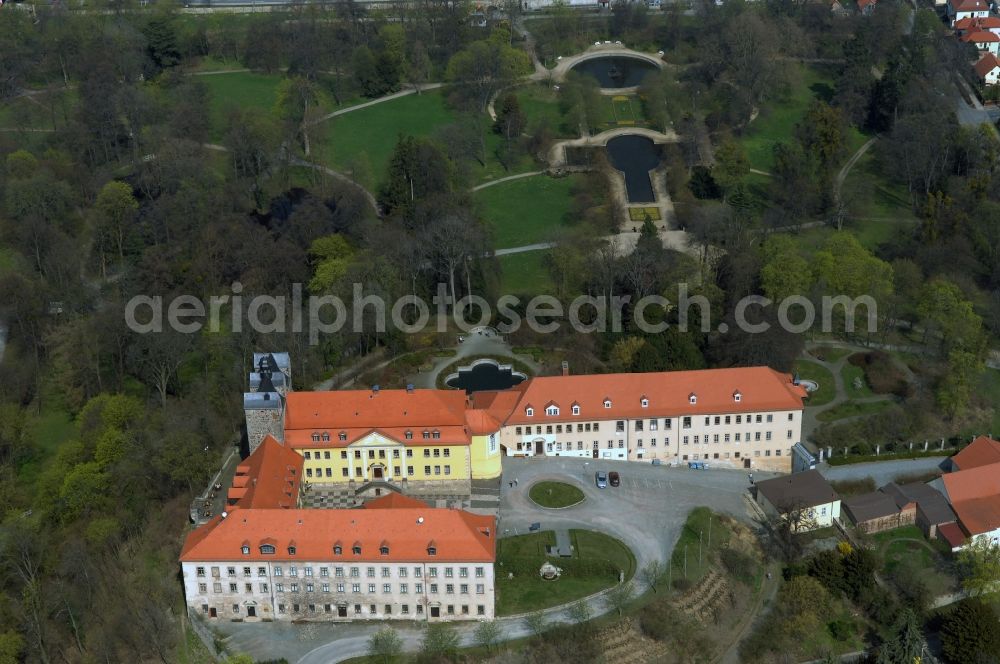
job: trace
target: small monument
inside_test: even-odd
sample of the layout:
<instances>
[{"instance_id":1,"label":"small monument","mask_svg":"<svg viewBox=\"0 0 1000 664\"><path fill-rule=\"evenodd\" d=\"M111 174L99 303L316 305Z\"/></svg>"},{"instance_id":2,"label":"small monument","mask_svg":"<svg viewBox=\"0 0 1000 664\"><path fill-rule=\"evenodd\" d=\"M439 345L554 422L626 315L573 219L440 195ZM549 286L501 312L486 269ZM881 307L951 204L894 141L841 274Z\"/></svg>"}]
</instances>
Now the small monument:
<instances>
[{"instance_id":1,"label":"small monument","mask_svg":"<svg viewBox=\"0 0 1000 664\"><path fill-rule=\"evenodd\" d=\"M544 562L540 568L539 573L540 577L545 580L553 580L558 579L562 571L561 569L548 562Z\"/></svg>"}]
</instances>

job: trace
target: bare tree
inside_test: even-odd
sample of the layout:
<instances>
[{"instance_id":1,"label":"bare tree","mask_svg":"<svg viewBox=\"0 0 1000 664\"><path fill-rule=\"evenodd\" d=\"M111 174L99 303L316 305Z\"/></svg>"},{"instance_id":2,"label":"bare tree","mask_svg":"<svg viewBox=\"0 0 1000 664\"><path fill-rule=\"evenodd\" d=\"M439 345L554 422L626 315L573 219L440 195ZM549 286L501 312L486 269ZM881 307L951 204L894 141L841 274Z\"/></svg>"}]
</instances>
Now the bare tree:
<instances>
[{"instance_id":1,"label":"bare tree","mask_svg":"<svg viewBox=\"0 0 1000 664\"><path fill-rule=\"evenodd\" d=\"M616 610L619 616L622 615L625 607L632 598L634 591L634 585L631 580L620 584L608 591L605 600L610 607Z\"/></svg>"},{"instance_id":2,"label":"bare tree","mask_svg":"<svg viewBox=\"0 0 1000 664\"><path fill-rule=\"evenodd\" d=\"M662 561L655 559L650 561L643 567L642 572L643 579L656 594L657 587L664 573L664 567Z\"/></svg>"}]
</instances>

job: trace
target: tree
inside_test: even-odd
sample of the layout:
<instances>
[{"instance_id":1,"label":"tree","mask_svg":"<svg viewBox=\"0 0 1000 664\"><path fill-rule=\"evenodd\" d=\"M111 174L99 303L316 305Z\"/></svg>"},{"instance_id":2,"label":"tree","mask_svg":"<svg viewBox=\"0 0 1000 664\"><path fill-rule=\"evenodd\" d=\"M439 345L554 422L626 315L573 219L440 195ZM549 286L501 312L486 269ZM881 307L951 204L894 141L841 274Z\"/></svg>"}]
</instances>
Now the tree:
<instances>
[{"instance_id":1,"label":"tree","mask_svg":"<svg viewBox=\"0 0 1000 664\"><path fill-rule=\"evenodd\" d=\"M390 214L400 208L405 212L417 201L439 194L443 194L451 191L452 169L451 163L438 147L426 139L405 136L399 138L389 162L387 181L381 192L380 200Z\"/></svg>"},{"instance_id":2,"label":"tree","mask_svg":"<svg viewBox=\"0 0 1000 664\"><path fill-rule=\"evenodd\" d=\"M147 51L151 60L158 70L161 70L176 66L181 61L181 56L177 33L173 15L164 12L151 18L142 30L147 42Z\"/></svg>"},{"instance_id":3,"label":"tree","mask_svg":"<svg viewBox=\"0 0 1000 664\"><path fill-rule=\"evenodd\" d=\"M124 263L124 255L125 239L134 222L139 207L130 186L120 181L111 181L104 185L99 193L94 206L99 232L103 229L103 234L110 235L117 249L120 261ZM102 258L102 270L104 262Z\"/></svg>"},{"instance_id":4,"label":"tree","mask_svg":"<svg viewBox=\"0 0 1000 664\"><path fill-rule=\"evenodd\" d=\"M500 641L502 634L501 626L493 620L480 622L477 626L473 634L473 641L480 647L489 652L496 648Z\"/></svg>"},{"instance_id":5,"label":"tree","mask_svg":"<svg viewBox=\"0 0 1000 664\"><path fill-rule=\"evenodd\" d=\"M541 612L533 612L525 616L524 620L524 624L533 635L538 636L545 632L549 625L545 614Z\"/></svg>"},{"instance_id":6,"label":"tree","mask_svg":"<svg viewBox=\"0 0 1000 664\"><path fill-rule=\"evenodd\" d=\"M748 175L750 167L748 158L742 146L734 140L728 139L720 144L715 154L715 163L711 173L714 180L722 189L725 200Z\"/></svg>"},{"instance_id":7,"label":"tree","mask_svg":"<svg viewBox=\"0 0 1000 664\"><path fill-rule=\"evenodd\" d=\"M831 235L814 257L815 278L826 287L826 293L833 295L846 295L850 297L871 296L878 302L892 293L893 285L892 265L879 259L861 245L854 234L843 232L838 232Z\"/></svg>"},{"instance_id":8,"label":"tree","mask_svg":"<svg viewBox=\"0 0 1000 664\"><path fill-rule=\"evenodd\" d=\"M938 404L947 417L954 419L964 412L970 402L973 391L976 386L985 366L980 356L981 352L970 351L955 347L948 355L947 369L937 388L935 395Z\"/></svg>"},{"instance_id":9,"label":"tree","mask_svg":"<svg viewBox=\"0 0 1000 664\"><path fill-rule=\"evenodd\" d=\"M455 85L461 96L468 105L482 112L497 92L531 71L530 60L526 53L507 44L508 37L500 33L494 33L489 40L472 42L466 48L452 56L447 66L446 79Z\"/></svg>"},{"instance_id":10,"label":"tree","mask_svg":"<svg viewBox=\"0 0 1000 664\"><path fill-rule=\"evenodd\" d=\"M917 312L924 321L925 335L932 330L941 335L940 350L945 354L955 347L970 348L977 348L980 344L982 332L982 319L974 310L971 302L965 299L962 292L956 284L942 277L937 277L926 283L922 291L917 307Z\"/></svg>"},{"instance_id":11,"label":"tree","mask_svg":"<svg viewBox=\"0 0 1000 664\"><path fill-rule=\"evenodd\" d=\"M522 111L516 93L506 93L500 100L499 106L496 112L497 116L493 126L495 132L503 136L508 146L524 132L526 124L526 119Z\"/></svg>"},{"instance_id":12,"label":"tree","mask_svg":"<svg viewBox=\"0 0 1000 664\"><path fill-rule=\"evenodd\" d=\"M315 264L313 276L309 284L309 290L313 293L321 293L329 291L336 282L345 275L355 252L342 234L335 234L318 238L310 246L309 253Z\"/></svg>"},{"instance_id":13,"label":"tree","mask_svg":"<svg viewBox=\"0 0 1000 664\"><path fill-rule=\"evenodd\" d=\"M284 79L279 86L276 103L277 116L286 124L286 133L296 139L300 139L304 153L308 156L310 152L309 133L310 109L318 105L318 90L316 84L304 77L298 77Z\"/></svg>"},{"instance_id":14,"label":"tree","mask_svg":"<svg viewBox=\"0 0 1000 664\"><path fill-rule=\"evenodd\" d=\"M433 67L432 63L425 47L422 41L418 40L414 42L410 51L407 71L409 80L416 90L418 94L421 94L421 86L429 82Z\"/></svg>"},{"instance_id":15,"label":"tree","mask_svg":"<svg viewBox=\"0 0 1000 664\"><path fill-rule=\"evenodd\" d=\"M620 617L623 613L624 609L633 596L634 592L634 583L630 580L615 586L608 591L605 597L608 606L617 611Z\"/></svg>"},{"instance_id":16,"label":"tree","mask_svg":"<svg viewBox=\"0 0 1000 664\"><path fill-rule=\"evenodd\" d=\"M968 594L973 597L980 597L1000 592L1000 547L994 544L986 536L974 539L959 551L958 561L963 573L963 587Z\"/></svg>"},{"instance_id":17,"label":"tree","mask_svg":"<svg viewBox=\"0 0 1000 664\"><path fill-rule=\"evenodd\" d=\"M1000 618L990 604L977 599L963 599L943 616L940 632L942 651L945 661L951 664L967 664L973 662L985 662L996 661L1000 656L1000 631L996 627Z\"/></svg>"},{"instance_id":18,"label":"tree","mask_svg":"<svg viewBox=\"0 0 1000 664\"><path fill-rule=\"evenodd\" d=\"M812 281L810 265L799 251L798 244L787 234L772 234L763 244L764 265L761 269L761 284L765 295L773 301L778 302L790 296L808 294Z\"/></svg>"},{"instance_id":19,"label":"tree","mask_svg":"<svg viewBox=\"0 0 1000 664\"><path fill-rule=\"evenodd\" d=\"M657 587L663 575L664 569L663 563L658 559L653 559L646 564L642 570L643 579L656 594Z\"/></svg>"},{"instance_id":20,"label":"tree","mask_svg":"<svg viewBox=\"0 0 1000 664\"><path fill-rule=\"evenodd\" d=\"M373 633L369 639L367 651L369 657L374 660L383 664L389 664L402 654L403 648L402 640L394 628L388 627L384 627Z\"/></svg>"},{"instance_id":21,"label":"tree","mask_svg":"<svg viewBox=\"0 0 1000 664\"><path fill-rule=\"evenodd\" d=\"M459 636L452 625L445 623L432 623L427 626L421 646L421 652L425 655L440 657L451 657L455 655L459 646Z\"/></svg>"},{"instance_id":22,"label":"tree","mask_svg":"<svg viewBox=\"0 0 1000 664\"><path fill-rule=\"evenodd\" d=\"M591 619L591 610L589 604L583 601L578 601L570 606L566 611L567 615L575 624L580 625Z\"/></svg>"}]
</instances>

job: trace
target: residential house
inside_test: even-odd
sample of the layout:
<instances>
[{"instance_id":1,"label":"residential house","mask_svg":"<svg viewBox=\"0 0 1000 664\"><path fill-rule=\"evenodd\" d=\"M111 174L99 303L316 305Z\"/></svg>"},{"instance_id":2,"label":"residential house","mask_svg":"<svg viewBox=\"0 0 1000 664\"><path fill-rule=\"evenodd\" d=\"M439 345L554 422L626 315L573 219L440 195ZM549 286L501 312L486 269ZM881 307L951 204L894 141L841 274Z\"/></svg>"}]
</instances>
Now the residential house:
<instances>
[{"instance_id":1,"label":"residential house","mask_svg":"<svg viewBox=\"0 0 1000 664\"><path fill-rule=\"evenodd\" d=\"M1000 37L995 32L978 30L980 31L971 31L967 32L960 37L960 42L973 44L981 52L986 52L997 55L1000 44Z\"/></svg>"},{"instance_id":2,"label":"residential house","mask_svg":"<svg viewBox=\"0 0 1000 664\"><path fill-rule=\"evenodd\" d=\"M857 4L858 10L862 15L867 16L871 15L873 12L877 3L877 0L857 0Z\"/></svg>"},{"instance_id":3,"label":"residential house","mask_svg":"<svg viewBox=\"0 0 1000 664\"><path fill-rule=\"evenodd\" d=\"M970 540L985 540L994 544L1000 544L1000 461L995 460L999 442L986 437L979 437L952 459L953 471L930 483L946 497L957 518L963 542ZM947 531L942 527L940 532L957 548L956 541L959 536L951 527Z\"/></svg>"},{"instance_id":4,"label":"residential house","mask_svg":"<svg viewBox=\"0 0 1000 664\"><path fill-rule=\"evenodd\" d=\"M898 506L902 509L907 505L916 504L915 523L929 539L935 539L938 535L939 530L946 525L953 525L957 522L957 518L944 495L930 484L917 482L900 485L895 483L890 483L884 486L879 490L894 497Z\"/></svg>"},{"instance_id":5,"label":"residential house","mask_svg":"<svg viewBox=\"0 0 1000 664\"><path fill-rule=\"evenodd\" d=\"M1000 35L1000 17L994 16L988 16L984 18L965 18L955 23L954 29L961 35L971 32L987 31Z\"/></svg>"},{"instance_id":6,"label":"residential house","mask_svg":"<svg viewBox=\"0 0 1000 664\"><path fill-rule=\"evenodd\" d=\"M966 18L984 18L989 16L990 12L988 3L984 0L948 0L947 9L947 14L951 25L953 26L959 21Z\"/></svg>"},{"instance_id":7,"label":"residential house","mask_svg":"<svg viewBox=\"0 0 1000 664\"><path fill-rule=\"evenodd\" d=\"M841 498L825 478L816 469L758 482L755 486L757 503L766 514L787 521L794 532L803 532L828 527L841 517Z\"/></svg>"}]
</instances>

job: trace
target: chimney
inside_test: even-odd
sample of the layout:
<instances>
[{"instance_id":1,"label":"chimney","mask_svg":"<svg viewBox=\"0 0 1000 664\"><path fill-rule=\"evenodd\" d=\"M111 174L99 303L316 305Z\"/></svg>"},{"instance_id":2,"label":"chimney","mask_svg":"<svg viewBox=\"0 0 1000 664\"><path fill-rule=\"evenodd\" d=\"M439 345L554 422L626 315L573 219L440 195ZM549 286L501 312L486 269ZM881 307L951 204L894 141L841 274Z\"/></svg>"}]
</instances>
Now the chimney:
<instances>
[{"instance_id":1,"label":"chimney","mask_svg":"<svg viewBox=\"0 0 1000 664\"><path fill-rule=\"evenodd\" d=\"M567 360L563 360L561 364L561 370L562 376L568 376L569 374L569 364Z\"/></svg>"}]
</instances>

